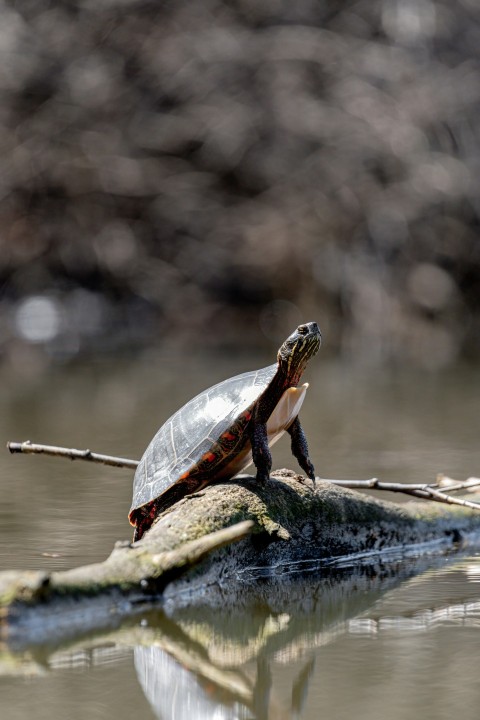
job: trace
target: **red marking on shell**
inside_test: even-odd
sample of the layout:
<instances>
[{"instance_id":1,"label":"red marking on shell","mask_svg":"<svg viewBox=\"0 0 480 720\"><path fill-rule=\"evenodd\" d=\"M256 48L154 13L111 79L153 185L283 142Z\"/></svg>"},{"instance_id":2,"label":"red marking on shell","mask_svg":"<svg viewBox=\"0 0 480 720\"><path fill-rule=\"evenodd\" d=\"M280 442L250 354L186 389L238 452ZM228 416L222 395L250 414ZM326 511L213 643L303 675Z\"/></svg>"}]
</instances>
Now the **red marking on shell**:
<instances>
[{"instance_id":1,"label":"red marking on shell","mask_svg":"<svg viewBox=\"0 0 480 720\"><path fill-rule=\"evenodd\" d=\"M208 462L212 462L216 459L216 455L214 453L210 452L205 455L205 460Z\"/></svg>"},{"instance_id":2,"label":"red marking on shell","mask_svg":"<svg viewBox=\"0 0 480 720\"><path fill-rule=\"evenodd\" d=\"M251 414L248 410L243 413L243 414L245 418L247 421L251 419L252 415Z\"/></svg>"},{"instance_id":3,"label":"red marking on shell","mask_svg":"<svg viewBox=\"0 0 480 720\"><path fill-rule=\"evenodd\" d=\"M231 441L235 439L236 436L228 431L223 434L222 438L227 441Z\"/></svg>"}]
</instances>

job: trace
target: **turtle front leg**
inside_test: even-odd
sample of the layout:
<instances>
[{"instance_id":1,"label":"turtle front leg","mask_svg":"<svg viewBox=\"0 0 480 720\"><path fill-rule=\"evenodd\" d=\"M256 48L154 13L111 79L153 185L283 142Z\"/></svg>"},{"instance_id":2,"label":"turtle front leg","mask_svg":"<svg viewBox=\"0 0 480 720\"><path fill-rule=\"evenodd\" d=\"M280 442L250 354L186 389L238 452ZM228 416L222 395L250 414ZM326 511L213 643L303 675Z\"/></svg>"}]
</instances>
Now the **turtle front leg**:
<instances>
[{"instance_id":1,"label":"turtle front leg","mask_svg":"<svg viewBox=\"0 0 480 720\"><path fill-rule=\"evenodd\" d=\"M287 431L291 437L291 447L292 453L296 458L300 466L305 472L312 481L315 487L315 473L313 465L310 460L308 453L308 446L305 434L302 427L298 415L287 429Z\"/></svg>"},{"instance_id":2,"label":"turtle front leg","mask_svg":"<svg viewBox=\"0 0 480 720\"><path fill-rule=\"evenodd\" d=\"M257 470L256 480L264 484L269 478L270 472L272 465L272 458L268 444L268 440L267 427L266 423L257 423L253 425L250 435L250 439L252 447L252 455L254 464Z\"/></svg>"}]
</instances>

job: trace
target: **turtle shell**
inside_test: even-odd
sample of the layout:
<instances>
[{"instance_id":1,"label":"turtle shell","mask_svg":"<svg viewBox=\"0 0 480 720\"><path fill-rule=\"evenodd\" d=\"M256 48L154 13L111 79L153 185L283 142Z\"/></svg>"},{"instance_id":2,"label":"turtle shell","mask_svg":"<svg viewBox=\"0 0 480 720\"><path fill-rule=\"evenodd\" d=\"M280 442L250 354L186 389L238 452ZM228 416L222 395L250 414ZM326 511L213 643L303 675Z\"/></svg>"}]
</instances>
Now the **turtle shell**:
<instances>
[{"instance_id":1,"label":"turtle shell","mask_svg":"<svg viewBox=\"0 0 480 720\"><path fill-rule=\"evenodd\" d=\"M246 440L244 431L252 409L258 399L268 386L277 371L277 363L259 370L248 372L226 380L204 391L192 399L167 420L158 431L147 448L137 468L134 479L132 504L130 518L135 510L144 506L159 497L174 484L193 476L210 463L210 475L216 478L229 477L245 468L251 461L251 455L248 451L241 453ZM188 487L188 483L180 496L199 488L201 481ZM245 455L242 461L235 463L235 469L231 468L231 460L238 459L241 454Z\"/></svg>"}]
</instances>

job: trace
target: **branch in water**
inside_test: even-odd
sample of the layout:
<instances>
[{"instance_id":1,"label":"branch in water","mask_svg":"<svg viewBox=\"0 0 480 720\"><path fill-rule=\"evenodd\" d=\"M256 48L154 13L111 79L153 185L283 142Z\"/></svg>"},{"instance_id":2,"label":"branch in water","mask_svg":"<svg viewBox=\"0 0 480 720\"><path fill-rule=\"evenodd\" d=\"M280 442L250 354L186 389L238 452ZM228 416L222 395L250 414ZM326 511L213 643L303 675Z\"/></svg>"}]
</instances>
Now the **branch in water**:
<instances>
[{"instance_id":1,"label":"branch in water","mask_svg":"<svg viewBox=\"0 0 480 720\"><path fill-rule=\"evenodd\" d=\"M68 459L73 460L81 459L82 460L103 464L116 467L122 467L135 469L138 465L138 461L130 459L95 453L88 449L82 450L65 448L61 447L37 444L34 444L29 441L19 442L8 442L7 447L11 453L43 454L68 458Z\"/></svg>"},{"instance_id":2,"label":"branch in water","mask_svg":"<svg viewBox=\"0 0 480 720\"><path fill-rule=\"evenodd\" d=\"M476 477L471 477L462 483L440 473L437 476L437 482L435 486L439 488L443 491L443 488L447 489L449 492L465 490L469 492L478 492L478 488L480 485L480 478Z\"/></svg>"},{"instance_id":3,"label":"branch in water","mask_svg":"<svg viewBox=\"0 0 480 720\"><path fill-rule=\"evenodd\" d=\"M439 479L444 477L440 475L436 483L428 484L391 483L379 481L376 477L366 480L326 480L334 484L352 489L370 489L393 492L398 492L421 498L448 504L453 504L477 510L480 510L480 503L476 503L449 495L442 490L446 487L451 491L468 490L480 485L480 479L476 478L470 478L464 482L453 482L450 486Z\"/></svg>"}]
</instances>

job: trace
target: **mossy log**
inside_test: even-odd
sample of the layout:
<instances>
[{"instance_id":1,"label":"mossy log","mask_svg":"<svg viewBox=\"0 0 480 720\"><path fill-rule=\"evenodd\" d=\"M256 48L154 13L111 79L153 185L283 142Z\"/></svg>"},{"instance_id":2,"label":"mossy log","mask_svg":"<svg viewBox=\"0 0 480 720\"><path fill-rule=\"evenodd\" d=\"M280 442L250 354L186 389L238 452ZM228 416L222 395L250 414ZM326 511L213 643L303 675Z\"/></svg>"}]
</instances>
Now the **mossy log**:
<instances>
[{"instance_id":1,"label":"mossy log","mask_svg":"<svg viewBox=\"0 0 480 720\"><path fill-rule=\"evenodd\" d=\"M480 514L471 509L423 502L412 502L401 505L383 501L323 482L312 488L312 482L288 470L273 473L270 481L262 486L249 476L208 487L178 503L159 517L148 533L138 543L119 542L105 562L61 572L0 572L0 636L11 637L23 629L31 633L38 623L44 633L50 622L52 632L63 622L73 632L103 625L108 620L131 614L137 605L159 597L169 585L168 595L175 592L180 581L194 589L210 581L221 582L234 574L247 573L260 567L273 569L278 573L287 564L316 561L327 563L354 556L408 552L413 549L442 552L480 533ZM196 570L190 568L203 560Z\"/></svg>"}]
</instances>

